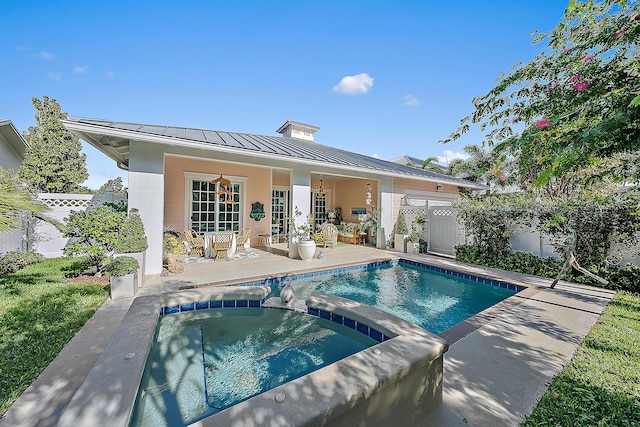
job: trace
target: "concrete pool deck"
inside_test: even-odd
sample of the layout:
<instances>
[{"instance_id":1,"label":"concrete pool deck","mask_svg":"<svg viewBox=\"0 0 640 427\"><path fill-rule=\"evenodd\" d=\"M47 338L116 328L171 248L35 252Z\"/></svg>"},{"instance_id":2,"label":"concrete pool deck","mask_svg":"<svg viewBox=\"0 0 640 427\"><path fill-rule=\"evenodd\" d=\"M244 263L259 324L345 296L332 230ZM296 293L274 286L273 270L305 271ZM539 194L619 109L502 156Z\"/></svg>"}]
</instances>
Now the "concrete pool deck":
<instances>
[{"instance_id":1,"label":"concrete pool deck","mask_svg":"<svg viewBox=\"0 0 640 427\"><path fill-rule=\"evenodd\" d=\"M568 362L614 292L560 281L555 289L549 289L551 280L465 264L433 256L408 256L402 254L404 258L474 275L496 278L531 288L442 334L451 344L444 361L443 403L422 424L434 426L516 426L532 410L552 379ZM0 426L42 426L57 425L60 417L120 323L133 299L106 302L25 392L16 401L0 421ZM323 249L324 258L306 261L287 259L277 247L270 253L253 249L257 257L191 264L187 264L184 273L167 277L150 277L137 296L163 293L185 287L194 287L204 284L240 282L259 277L330 268L346 264L355 264L396 257L401 254L362 246L350 245Z\"/></svg>"}]
</instances>

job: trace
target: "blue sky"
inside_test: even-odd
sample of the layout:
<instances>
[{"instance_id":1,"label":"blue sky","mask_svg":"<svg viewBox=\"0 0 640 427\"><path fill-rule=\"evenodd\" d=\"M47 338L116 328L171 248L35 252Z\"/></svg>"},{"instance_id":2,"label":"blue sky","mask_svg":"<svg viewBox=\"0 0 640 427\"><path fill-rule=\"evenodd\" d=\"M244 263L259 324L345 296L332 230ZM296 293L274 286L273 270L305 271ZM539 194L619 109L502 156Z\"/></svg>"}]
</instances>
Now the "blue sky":
<instances>
[{"instance_id":1,"label":"blue sky","mask_svg":"<svg viewBox=\"0 0 640 427\"><path fill-rule=\"evenodd\" d=\"M496 1L460 0L456 2L414 1L131 1L48 1L28 0L3 4L0 38L2 94L0 98L0 117L10 119L21 132L35 123L31 97L55 97L70 116L272 135L288 119L321 127L315 136L316 142L386 159L408 154L422 159L432 156L453 159L465 144L480 144L483 135L475 129L459 141L445 145L437 144L457 128L460 119L472 111L471 99L490 90L501 71L507 71L517 62L531 60L544 46L531 46L532 30L549 31L559 21L568 0ZM127 177L110 159L85 144L90 178L85 184L92 189L117 176Z\"/></svg>"}]
</instances>

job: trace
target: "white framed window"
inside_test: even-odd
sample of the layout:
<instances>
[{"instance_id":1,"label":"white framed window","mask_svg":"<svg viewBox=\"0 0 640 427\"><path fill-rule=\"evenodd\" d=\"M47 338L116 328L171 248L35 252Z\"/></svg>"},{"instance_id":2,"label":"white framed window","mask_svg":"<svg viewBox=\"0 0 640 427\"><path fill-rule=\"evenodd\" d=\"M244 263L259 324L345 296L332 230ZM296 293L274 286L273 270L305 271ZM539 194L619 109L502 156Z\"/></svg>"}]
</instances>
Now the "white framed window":
<instances>
[{"instance_id":1,"label":"white framed window","mask_svg":"<svg viewBox=\"0 0 640 427\"><path fill-rule=\"evenodd\" d=\"M185 228L192 228L197 232L238 231L243 227L244 197L244 190L246 178L241 177L223 176L231 181L229 185L223 185L219 183L210 183L221 174L211 175L207 174L185 173L186 197Z\"/></svg>"}]
</instances>

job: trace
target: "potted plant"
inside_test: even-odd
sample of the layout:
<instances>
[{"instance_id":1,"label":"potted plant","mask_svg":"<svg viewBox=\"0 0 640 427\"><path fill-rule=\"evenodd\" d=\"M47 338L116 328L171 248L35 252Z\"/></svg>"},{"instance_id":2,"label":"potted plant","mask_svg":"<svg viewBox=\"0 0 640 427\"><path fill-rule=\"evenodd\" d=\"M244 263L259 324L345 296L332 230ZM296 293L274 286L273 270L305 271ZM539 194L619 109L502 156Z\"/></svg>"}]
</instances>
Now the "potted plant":
<instances>
[{"instance_id":1,"label":"potted plant","mask_svg":"<svg viewBox=\"0 0 640 427\"><path fill-rule=\"evenodd\" d=\"M135 258L128 256L121 256L116 258L115 258L106 266L106 270L110 275L111 297L113 300L123 298L129 298L135 296L137 288L137 280L138 262Z\"/></svg>"},{"instance_id":2,"label":"potted plant","mask_svg":"<svg viewBox=\"0 0 640 427\"><path fill-rule=\"evenodd\" d=\"M316 245L314 240L310 238L313 230L314 220L311 214L307 215L306 219L302 219L302 213L296 205L293 217L289 217L288 221L290 233L289 258L295 258L299 257L304 260L308 260L313 258L315 254Z\"/></svg>"},{"instance_id":3,"label":"potted plant","mask_svg":"<svg viewBox=\"0 0 640 427\"><path fill-rule=\"evenodd\" d=\"M402 252L406 252L405 243L408 236L408 230L405 218L403 214L399 214L396 223L396 230L394 238L394 250Z\"/></svg>"},{"instance_id":4,"label":"potted plant","mask_svg":"<svg viewBox=\"0 0 640 427\"><path fill-rule=\"evenodd\" d=\"M420 237L417 231L416 232L415 228L409 236L409 241L407 244L407 253L416 255L419 254L420 248Z\"/></svg>"},{"instance_id":5,"label":"potted plant","mask_svg":"<svg viewBox=\"0 0 640 427\"><path fill-rule=\"evenodd\" d=\"M367 217L364 223L362 228L364 231L368 231L371 240L371 244L375 247L377 247L377 234L378 224L379 210L376 209L375 206L370 206L367 212Z\"/></svg>"},{"instance_id":6,"label":"potted plant","mask_svg":"<svg viewBox=\"0 0 640 427\"><path fill-rule=\"evenodd\" d=\"M119 257L125 254L136 259L140 268L137 272L138 277L137 282L140 287L143 285L144 275L144 270L146 262L146 250L148 247L148 242L146 237L143 223L137 209L132 208L120 227L119 234L114 246L115 257Z\"/></svg>"}]
</instances>

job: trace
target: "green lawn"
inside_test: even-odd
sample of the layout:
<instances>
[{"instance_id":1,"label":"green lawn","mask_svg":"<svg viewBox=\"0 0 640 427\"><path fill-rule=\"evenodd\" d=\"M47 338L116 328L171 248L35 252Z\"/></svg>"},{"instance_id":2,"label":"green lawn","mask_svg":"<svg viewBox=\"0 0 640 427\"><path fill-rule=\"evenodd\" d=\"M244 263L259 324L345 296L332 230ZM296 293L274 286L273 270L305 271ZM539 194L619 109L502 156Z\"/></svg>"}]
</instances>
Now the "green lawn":
<instances>
[{"instance_id":1,"label":"green lawn","mask_svg":"<svg viewBox=\"0 0 640 427\"><path fill-rule=\"evenodd\" d=\"M640 426L640 295L621 291L616 294L587 336L568 365L553 381L549 389L543 396L538 405L522 425L531 426Z\"/></svg>"},{"instance_id":2,"label":"green lawn","mask_svg":"<svg viewBox=\"0 0 640 427\"><path fill-rule=\"evenodd\" d=\"M109 295L109 284L71 283L66 278L76 276L86 266L77 259L65 258L47 260L27 267L17 273L0 277L0 416L5 413L12 403L57 355L67 343L102 304Z\"/></svg>"}]
</instances>

